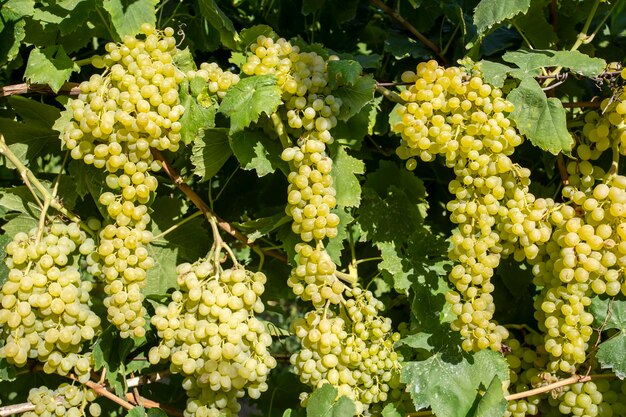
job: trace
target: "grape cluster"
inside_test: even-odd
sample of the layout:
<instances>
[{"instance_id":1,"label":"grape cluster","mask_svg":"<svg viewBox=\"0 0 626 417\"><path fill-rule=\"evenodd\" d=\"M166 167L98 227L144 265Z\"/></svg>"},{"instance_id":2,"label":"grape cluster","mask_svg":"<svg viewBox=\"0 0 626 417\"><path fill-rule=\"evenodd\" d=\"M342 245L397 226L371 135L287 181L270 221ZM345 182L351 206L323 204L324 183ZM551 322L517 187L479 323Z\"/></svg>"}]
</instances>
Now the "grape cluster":
<instances>
[{"instance_id":1,"label":"grape cluster","mask_svg":"<svg viewBox=\"0 0 626 417\"><path fill-rule=\"evenodd\" d=\"M548 355L543 346L543 339L539 334L533 333L529 333L525 335L523 344L518 340L510 337L507 341L508 352L505 356L509 366L510 384L508 390L513 393L522 392L545 385L546 381L543 377L545 367L548 360ZM537 395L508 402L505 417L521 417L537 415L539 412L539 407L542 397L541 395Z\"/></svg>"},{"instance_id":2,"label":"grape cluster","mask_svg":"<svg viewBox=\"0 0 626 417\"><path fill-rule=\"evenodd\" d=\"M292 289L294 294L306 301L311 301L316 308L323 307L327 301L333 304L338 304L342 301L342 296L345 286L335 275L336 270L336 266L326 251L314 248L305 243L298 243L295 248L297 255L297 265L292 271L288 284Z\"/></svg>"},{"instance_id":3,"label":"grape cluster","mask_svg":"<svg viewBox=\"0 0 626 417\"><path fill-rule=\"evenodd\" d=\"M339 388L340 394L344 394L355 400L361 413L371 404L387 400L389 384L398 369L398 355L393 350L393 342L398 339L391 334L391 322L379 316L381 305L369 291L363 291L357 287L350 289L338 279L337 265L331 259L322 242L336 237L340 217L331 211L337 206L332 174L333 162L326 152L327 145L333 142L331 130L336 126L342 103L329 84L328 63L339 58L332 56L326 59L314 52L304 52L284 39L275 40L260 35L250 47L251 54L242 68L243 73L249 75L274 74L282 91L283 106L278 112L289 127L288 132L298 137L297 146L286 146L280 157L290 165L287 213L293 220L292 229L303 242L296 244L296 264L287 283L304 301L311 301L315 309L293 324L294 331L301 342L302 350L292 356L291 361L303 382L316 388L327 382ZM345 318L336 314L330 306L340 306L346 310Z\"/></svg>"},{"instance_id":4,"label":"grape cluster","mask_svg":"<svg viewBox=\"0 0 626 417\"><path fill-rule=\"evenodd\" d=\"M554 406L558 407L558 411L563 415L596 417L601 416L612 415L612 410L609 411L608 404L604 405L603 394L610 388L607 380L598 380L597 382L591 381L581 382L565 387L559 394L557 398L550 401Z\"/></svg>"},{"instance_id":5,"label":"grape cluster","mask_svg":"<svg viewBox=\"0 0 626 417\"><path fill-rule=\"evenodd\" d=\"M443 156L447 166L454 169L456 177L449 185L449 191L456 197L446 205L452 221L458 225L452 237L452 247L448 256L457 263L448 277L456 288L445 296L457 318L451 325L463 335L463 348L468 351L489 348L498 350L509 332L494 322L493 285L490 280L502 256L514 255L518 260L534 259L539 252L539 247L551 238L551 224L545 219L555 204L552 200L537 199L528 191L530 171L514 164L509 157L523 140L507 116L513 109L512 104L503 98L501 90L483 82L479 69L475 68L468 72L458 67L442 68L434 60L418 64L415 72L404 72L402 81L412 83L400 96L407 103L396 108L398 119L392 126L392 130L401 135L403 141L396 151L399 157L407 160L406 168L412 170L417 166L417 158L427 162L434 160L437 155Z\"/></svg>"},{"instance_id":6,"label":"grape cluster","mask_svg":"<svg viewBox=\"0 0 626 417\"><path fill-rule=\"evenodd\" d=\"M64 375L75 373L81 380L88 380L91 366L91 354L83 351L83 347L95 338L100 330L100 318L89 308L91 282L82 280L74 258L77 252L85 255L87 246L93 246L93 240L89 239L76 223L65 224L55 221L40 232L36 227L28 233L18 232L6 248L7 257L5 261L10 270L1 290L2 295L0 313L0 336L4 343L0 350L0 357L6 358L8 362L23 367L29 358L34 358L43 363L44 372Z\"/></svg>"},{"instance_id":7,"label":"grape cluster","mask_svg":"<svg viewBox=\"0 0 626 417\"><path fill-rule=\"evenodd\" d=\"M23 414L24 417L83 417L87 416L98 417L101 415L101 408L99 404L94 402L98 395L93 390L64 383L62 384L54 391L44 386L38 388L34 388L29 391L28 400L34 407L33 411L28 411Z\"/></svg>"},{"instance_id":8,"label":"grape cluster","mask_svg":"<svg viewBox=\"0 0 626 417\"><path fill-rule=\"evenodd\" d=\"M302 382L318 388L327 383L338 387L339 395L345 395L354 400L359 414L366 410L370 404L386 401L391 387L391 382L398 369L398 355L393 349L393 345L399 338L399 334L391 332L391 320L378 315L384 306L376 299L370 291L353 288L345 290L346 301L345 306L348 321L329 312L312 311L306 314L304 318L297 319L292 325L293 332L301 341L302 349L291 356L291 362L295 367Z\"/></svg>"},{"instance_id":9,"label":"grape cluster","mask_svg":"<svg viewBox=\"0 0 626 417\"><path fill-rule=\"evenodd\" d=\"M152 364L169 358L171 371L186 376L183 385L189 396L185 415L199 417L223 415L236 416L240 408L237 399L247 393L252 398L258 398L268 387L266 381L269 371L276 366L276 360L267 352L272 340L263 323L253 315L265 310L259 295L263 294L266 277L262 272L253 273L240 267L222 270L213 264L213 257L208 260L200 260L193 264L182 264L177 267L177 281L182 290L172 293L172 302L167 306L158 306L151 321L161 339L160 344L149 351L149 359Z\"/></svg>"},{"instance_id":10,"label":"grape cluster","mask_svg":"<svg viewBox=\"0 0 626 417\"><path fill-rule=\"evenodd\" d=\"M106 54L93 60L94 66L106 68L102 75L95 75L80 85L81 94L69 104L72 119L62 136L63 143L72 156L107 172L106 185L110 190L100 196L99 201L106 209L110 222L99 234L100 239L95 251L96 255L90 257L90 272L105 279L106 305L108 309L108 318L119 330L122 337L142 337L145 333L145 311L141 292L147 271L154 266L154 260L148 256L147 247L153 237L147 229L150 219L147 206L158 186L158 181L151 173L160 169L160 163L153 159L151 149L175 151L179 148L182 127L180 119L185 111L179 100L178 86L186 77L174 64L174 57L177 52L176 44L171 27L159 32L147 23L141 26L143 39L126 35L121 44L111 43L106 44ZM208 70L199 70L200 76L208 74Z\"/></svg>"}]
</instances>

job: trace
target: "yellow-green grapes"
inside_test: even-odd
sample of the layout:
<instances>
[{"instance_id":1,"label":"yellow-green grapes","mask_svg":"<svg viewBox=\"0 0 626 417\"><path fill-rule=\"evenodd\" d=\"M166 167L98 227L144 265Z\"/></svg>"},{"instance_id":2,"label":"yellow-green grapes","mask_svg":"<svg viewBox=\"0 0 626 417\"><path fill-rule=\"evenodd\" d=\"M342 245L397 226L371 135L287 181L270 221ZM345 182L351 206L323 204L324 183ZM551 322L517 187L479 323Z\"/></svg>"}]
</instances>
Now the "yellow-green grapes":
<instances>
[{"instance_id":1,"label":"yellow-green grapes","mask_svg":"<svg viewBox=\"0 0 626 417\"><path fill-rule=\"evenodd\" d=\"M29 391L28 400L34 407L33 411L28 411L23 414L24 417L99 417L102 411L100 405L94 402L97 396L94 390L81 386L74 386L63 382L56 390L52 390L44 386L38 388L34 388Z\"/></svg>"},{"instance_id":2,"label":"yellow-green grapes","mask_svg":"<svg viewBox=\"0 0 626 417\"><path fill-rule=\"evenodd\" d=\"M371 292L357 288L345 289L347 300L345 304L347 319L335 315L329 310L322 308L307 313L304 318L297 319L292 325L292 331L300 339L302 347L300 351L292 355L291 360L302 382L316 388L328 383L337 387L340 395L345 395L354 400L357 406L357 414L361 414L369 408L371 404L386 401L396 373L399 372L398 355L393 349L393 345L399 338L399 334L391 332L391 319L381 317L379 313L383 307L382 303L375 298Z\"/></svg>"},{"instance_id":3,"label":"yellow-green grapes","mask_svg":"<svg viewBox=\"0 0 626 417\"><path fill-rule=\"evenodd\" d=\"M100 333L100 318L90 309L91 282L82 280L75 261L76 253L86 254L85 248L94 245L76 223L65 224L55 221L40 232L36 227L28 233L18 232L6 248L7 257L5 261L9 269L8 276L1 289L0 336L4 344L0 349L0 356L16 366L25 366L28 359L36 359L42 363L44 372L64 375L75 373L81 381L88 380L92 361L90 350L85 348Z\"/></svg>"},{"instance_id":4,"label":"yellow-green grapes","mask_svg":"<svg viewBox=\"0 0 626 417\"><path fill-rule=\"evenodd\" d=\"M96 250L98 257L91 257L90 271L106 280L108 318L119 330L122 337L142 337L145 333L145 311L141 291L147 271L155 263L147 254L147 247L152 237L146 229L150 220L147 205L159 185L152 173L160 169L160 163L153 159L151 149L175 151L179 148L181 125L180 119L185 111L179 100L178 87L186 75L175 66L173 57L178 52L171 27L160 31L144 23L141 38L126 36L121 44L111 43L106 45L106 54L93 60L95 66L105 68L103 75L95 75L80 85L81 93L77 99L71 101L68 108L72 118L61 138L72 156L107 172L106 185L111 190L100 195L99 203L106 207L110 222L100 233L100 240Z\"/></svg>"},{"instance_id":5,"label":"yellow-green grapes","mask_svg":"<svg viewBox=\"0 0 626 417\"><path fill-rule=\"evenodd\" d=\"M266 381L269 371L276 366L276 360L267 352L272 340L264 324L255 317L255 313L263 313L264 307L260 297L264 293L265 275L260 272L254 273L239 267L216 270L212 260L200 260L193 264L182 264L177 267L177 281L181 289L172 294L172 302L167 306L158 306L150 322L156 327L161 343L149 351L149 361L154 364L163 359L169 359L171 372L180 373L186 377L183 384L189 398L185 412L186 417L236 416L240 408L237 400L246 394L255 399L268 389Z\"/></svg>"},{"instance_id":6,"label":"yellow-green grapes","mask_svg":"<svg viewBox=\"0 0 626 417\"><path fill-rule=\"evenodd\" d=\"M207 83L206 92L207 95L216 94L218 100L222 100L230 87L236 85L239 81L239 75L233 73L229 71L224 71L215 63L201 63L199 70L189 70L186 75L189 80L193 79L194 77L198 77L202 79Z\"/></svg>"},{"instance_id":7,"label":"yellow-green grapes","mask_svg":"<svg viewBox=\"0 0 626 417\"><path fill-rule=\"evenodd\" d=\"M458 225L452 237L452 247L448 256L457 263L448 277L456 288L445 296L458 317L451 326L462 334L464 350L478 350L488 348L499 350L508 332L493 321L494 307L492 295L493 285L490 280L502 256L514 254L517 260L535 258L539 252L539 246L548 241L551 234L551 226L546 217L554 203L550 200L536 199L528 191L530 171L514 164L509 157L522 140L507 115L513 110L512 104L504 99L501 91L484 82L478 69L474 68L470 74L457 67L441 68L435 60L418 64L415 72L407 72L402 75L402 81L412 83L400 96L407 103L396 107L397 120L391 128L402 136L402 142L396 153L406 161L407 169L415 169L418 158L426 162L434 160L437 155L443 156L447 166L454 169L457 178L449 184L449 190L455 197L447 206L452 221Z\"/></svg>"}]
</instances>

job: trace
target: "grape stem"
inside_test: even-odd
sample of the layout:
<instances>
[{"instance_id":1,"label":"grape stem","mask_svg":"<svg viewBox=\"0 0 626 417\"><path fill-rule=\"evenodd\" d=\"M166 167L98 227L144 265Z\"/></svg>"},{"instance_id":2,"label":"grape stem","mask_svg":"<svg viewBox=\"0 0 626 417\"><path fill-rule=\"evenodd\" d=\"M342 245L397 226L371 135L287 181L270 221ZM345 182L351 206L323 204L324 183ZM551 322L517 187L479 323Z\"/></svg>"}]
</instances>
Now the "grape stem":
<instances>
[{"instance_id":1,"label":"grape stem","mask_svg":"<svg viewBox=\"0 0 626 417\"><path fill-rule=\"evenodd\" d=\"M275 111L270 117L273 123L276 132L283 148L288 148L292 146L292 142L286 133L284 125L278 114Z\"/></svg>"},{"instance_id":2,"label":"grape stem","mask_svg":"<svg viewBox=\"0 0 626 417\"><path fill-rule=\"evenodd\" d=\"M245 235L214 213L203 199L188 185L184 181L177 172L157 149L152 149L152 153L155 159L159 160L162 164L163 169L174 183L192 202L207 218L215 218L217 226L237 240L252 248L258 248L258 246ZM281 261L286 263L287 259L285 255L275 250L265 250L260 248L265 255L271 256Z\"/></svg>"},{"instance_id":3,"label":"grape stem","mask_svg":"<svg viewBox=\"0 0 626 417\"><path fill-rule=\"evenodd\" d=\"M182 219L175 224L169 227L169 228L155 236L152 240L153 242L163 237L177 229L188 222L199 216L203 215L202 211L198 211Z\"/></svg>"},{"instance_id":4,"label":"grape stem","mask_svg":"<svg viewBox=\"0 0 626 417\"><path fill-rule=\"evenodd\" d=\"M613 374L599 374L595 375L574 375L570 377L544 386L537 388L505 396L506 401L511 401L529 397L551 391L558 388L578 383L601 379L612 379L617 377Z\"/></svg>"},{"instance_id":5,"label":"grape stem","mask_svg":"<svg viewBox=\"0 0 626 417\"><path fill-rule=\"evenodd\" d=\"M5 417L18 414L22 414L27 412L34 411L35 405L29 402L24 403L9 405L0 408L0 417ZM62 404L62 397L56 397L57 404Z\"/></svg>"},{"instance_id":6,"label":"grape stem","mask_svg":"<svg viewBox=\"0 0 626 417\"><path fill-rule=\"evenodd\" d=\"M83 223L80 218L65 208L60 201L55 195L51 194L35 176L10 149L6 143L3 135L0 132L0 154L5 157L15 166L27 187L30 189L34 197L38 200L37 195L31 186L31 185L42 195L45 201L49 201L49 205L72 221L78 223L90 236L94 237L94 232ZM42 206L42 213L43 211L44 206ZM53 194L57 194L54 190Z\"/></svg>"},{"instance_id":7,"label":"grape stem","mask_svg":"<svg viewBox=\"0 0 626 417\"><path fill-rule=\"evenodd\" d=\"M392 102L398 103L401 104L406 104L406 102L402 99L400 95L388 89L379 83L376 83L375 90L377 92Z\"/></svg>"},{"instance_id":8,"label":"grape stem","mask_svg":"<svg viewBox=\"0 0 626 417\"><path fill-rule=\"evenodd\" d=\"M440 58L441 62L447 65L448 61L442 53L439 47L420 32L409 22L405 19L396 11L384 3L380 0L370 0L371 4L382 10L392 18L400 24L412 34L420 41L430 49Z\"/></svg>"},{"instance_id":9,"label":"grape stem","mask_svg":"<svg viewBox=\"0 0 626 417\"><path fill-rule=\"evenodd\" d=\"M338 278L350 284L350 285L354 285L357 283L357 279L351 274L346 273L339 271L335 271L334 273L337 277Z\"/></svg>"}]
</instances>

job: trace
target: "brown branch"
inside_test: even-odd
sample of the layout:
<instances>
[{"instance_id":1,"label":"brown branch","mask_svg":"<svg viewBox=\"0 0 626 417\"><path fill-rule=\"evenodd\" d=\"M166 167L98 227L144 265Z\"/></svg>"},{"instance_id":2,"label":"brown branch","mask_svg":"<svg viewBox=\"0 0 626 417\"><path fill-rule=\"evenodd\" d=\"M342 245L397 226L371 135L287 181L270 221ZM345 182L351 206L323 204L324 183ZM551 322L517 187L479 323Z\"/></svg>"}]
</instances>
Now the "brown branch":
<instances>
[{"instance_id":1,"label":"brown branch","mask_svg":"<svg viewBox=\"0 0 626 417\"><path fill-rule=\"evenodd\" d=\"M611 374L600 374L598 375L574 375L568 378L537 388L509 395L504 398L508 401L511 401L528 397L548 392L558 388L582 382L587 382L593 380L615 378L615 375Z\"/></svg>"},{"instance_id":2,"label":"brown branch","mask_svg":"<svg viewBox=\"0 0 626 417\"><path fill-rule=\"evenodd\" d=\"M565 187L569 185L569 175L568 175L565 161L564 156L561 152L557 157L557 165L561 181L562 186Z\"/></svg>"},{"instance_id":3,"label":"brown branch","mask_svg":"<svg viewBox=\"0 0 626 417\"><path fill-rule=\"evenodd\" d=\"M217 221L218 226L224 231L237 240L252 248L260 249L264 254L275 258L283 262L287 262L286 255L274 250L265 250L259 247L244 234L237 230L229 223L218 216L190 186L185 183L176 170L172 167L158 150L152 148L152 153L155 159L160 161L164 170L174 183L192 202L192 203L208 217L214 217Z\"/></svg>"},{"instance_id":4,"label":"brown branch","mask_svg":"<svg viewBox=\"0 0 626 417\"><path fill-rule=\"evenodd\" d=\"M49 94L72 95L78 95L80 92L79 83L68 82L63 84L63 85L58 92L53 91L48 85L42 84L28 84L26 83L11 85L0 87L0 97L4 97L12 95L33 94Z\"/></svg>"},{"instance_id":5,"label":"brown branch","mask_svg":"<svg viewBox=\"0 0 626 417\"><path fill-rule=\"evenodd\" d=\"M113 393L107 390L105 386L99 384L93 381L88 381L83 384L95 391L99 395L108 399L112 401L126 409L130 410L135 406L130 403L119 397ZM76 379L73 376L72 379Z\"/></svg>"},{"instance_id":6,"label":"brown branch","mask_svg":"<svg viewBox=\"0 0 626 417\"><path fill-rule=\"evenodd\" d=\"M17 414L21 414L35 410L35 405L29 402L24 403L16 404L0 407L0 417L6 417ZM57 397L56 399L58 404L62 404L62 397Z\"/></svg>"},{"instance_id":7,"label":"brown branch","mask_svg":"<svg viewBox=\"0 0 626 417\"><path fill-rule=\"evenodd\" d=\"M442 55L439 47L420 32L409 22L402 16L396 11L387 5L381 0L370 0L371 3L376 7L382 10L392 18L395 20L411 33L420 41L435 53L441 60L445 64L449 63L448 62L444 55Z\"/></svg>"}]
</instances>

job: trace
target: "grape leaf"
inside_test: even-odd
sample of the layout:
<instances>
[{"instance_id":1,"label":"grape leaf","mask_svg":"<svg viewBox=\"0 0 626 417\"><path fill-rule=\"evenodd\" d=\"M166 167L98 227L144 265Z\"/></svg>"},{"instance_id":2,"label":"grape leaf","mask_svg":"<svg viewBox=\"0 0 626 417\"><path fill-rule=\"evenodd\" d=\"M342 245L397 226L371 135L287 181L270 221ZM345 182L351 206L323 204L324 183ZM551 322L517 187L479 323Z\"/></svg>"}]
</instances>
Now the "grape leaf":
<instances>
[{"instance_id":1,"label":"grape leaf","mask_svg":"<svg viewBox=\"0 0 626 417\"><path fill-rule=\"evenodd\" d=\"M42 103L31 99L16 95L8 97L8 101L12 109L19 115L22 120L30 125L37 124L48 127L52 127L59 118L61 113L57 107Z\"/></svg>"},{"instance_id":2,"label":"grape leaf","mask_svg":"<svg viewBox=\"0 0 626 417\"><path fill-rule=\"evenodd\" d=\"M382 417L400 417L402 416L393 403L388 403L382 411Z\"/></svg>"},{"instance_id":3,"label":"grape leaf","mask_svg":"<svg viewBox=\"0 0 626 417\"><path fill-rule=\"evenodd\" d=\"M494 375L492 380L488 387L487 391L485 393L481 398L473 415L475 417L502 417L506 411L507 405L507 401L504 396L502 387L502 383L498 375Z\"/></svg>"},{"instance_id":4,"label":"grape leaf","mask_svg":"<svg viewBox=\"0 0 626 417\"><path fill-rule=\"evenodd\" d=\"M147 416L146 409L142 406L136 406L134 407L128 411L127 416L128 417L145 417Z\"/></svg>"},{"instance_id":5,"label":"grape leaf","mask_svg":"<svg viewBox=\"0 0 626 417\"><path fill-rule=\"evenodd\" d=\"M30 53L26 67L24 77L29 83L38 84L47 84L56 93L69 78L72 72L81 70L71 59L70 59L61 45L40 49L35 47Z\"/></svg>"},{"instance_id":6,"label":"grape leaf","mask_svg":"<svg viewBox=\"0 0 626 417\"><path fill-rule=\"evenodd\" d=\"M479 36L495 25L507 19L512 18L520 13L526 13L530 6L532 0L509 0L505 1L497 0L481 0L474 10L474 22Z\"/></svg>"},{"instance_id":7,"label":"grape leaf","mask_svg":"<svg viewBox=\"0 0 626 417\"><path fill-rule=\"evenodd\" d=\"M24 19L14 22L7 22L3 24L0 21L0 37L3 41L0 44L0 65L4 65L13 61L14 61L17 56L21 45L26 35L25 30L26 23Z\"/></svg>"},{"instance_id":8,"label":"grape leaf","mask_svg":"<svg viewBox=\"0 0 626 417\"><path fill-rule=\"evenodd\" d=\"M405 345L413 349L420 349L428 351L431 351L436 347L430 343L431 334L426 332L419 332L414 334L409 335L401 339L397 342L395 346L400 346Z\"/></svg>"},{"instance_id":9,"label":"grape leaf","mask_svg":"<svg viewBox=\"0 0 626 417\"><path fill-rule=\"evenodd\" d=\"M345 245L345 241L348 236L348 227L354 220L353 216L344 208L340 207L333 211L339 216L340 222L337 228L337 237L329 240L326 246L326 250L333 261L337 264L341 264L341 253Z\"/></svg>"},{"instance_id":10,"label":"grape leaf","mask_svg":"<svg viewBox=\"0 0 626 417\"><path fill-rule=\"evenodd\" d=\"M500 63L489 61L483 60L478 63L483 74L483 77L485 81L495 87L500 88L504 85L504 81L505 81L512 68L506 65Z\"/></svg>"},{"instance_id":11,"label":"grape leaf","mask_svg":"<svg viewBox=\"0 0 626 417\"><path fill-rule=\"evenodd\" d=\"M3 207L9 211L13 211L24 214L38 220L41 212L41 209L35 200L29 189L25 186L19 186L17 187L0 189L0 207Z\"/></svg>"},{"instance_id":12,"label":"grape leaf","mask_svg":"<svg viewBox=\"0 0 626 417\"><path fill-rule=\"evenodd\" d=\"M354 402L344 395L336 399L338 391L335 387L329 384L325 384L320 388L314 391L308 399L307 412L307 417L353 417L356 413L356 408Z\"/></svg>"},{"instance_id":13,"label":"grape leaf","mask_svg":"<svg viewBox=\"0 0 626 417\"><path fill-rule=\"evenodd\" d=\"M6 247L11 240L10 236L6 234L2 234L4 235L0 235L0 286L5 282L8 276L9 270L4 261L7 255L6 252ZM1 376L2 369L4 364L0 361L0 380L4 380Z\"/></svg>"},{"instance_id":14,"label":"grape leaf","mask_svg":"<svg viewBox=\"0 0 626 417\"><path fill-rule=\"evenodd\" d=\"M374 91L376 83L372 76L369 75L358 78L358 80L351 85L344 85L335 90L334 95L338 97L343 101L338 119L347 120L360 111L367 103L373 99Z\"/></svg>"},{"instance_id":15,"label":"grape leaf","mask_svg":"<svg viewBox=\"0 0 626 417\"><path fill-rule=\"evenodd\" d=\"M351 60L336 60L334 61L330 61L327 66L329 82L329 87L334 88L338 85L354 85L358 79L362 71L362 67L357 61Z\"/></svg>"},{"instance_id":16,"label":"grape leaf","mask_svg":"<svg viewBox=\"0 0 626 417\"><path fill-rule=\"evenodd\" d=\"M591 57L579 51L528 50L521 49L517 51L510 51L504 54L502 58L504 61L515 64L523 71L531 76L535 76L541 73L540 69L546 67L563 67L587 77L593 77L603 72L606 67L606 61L600 58Z\"/></svg>"},{"instance_id":17,"label":"grape leaf","mask_svg":"<svg viewBox=\"0 0 626 417\"><path fill-rule=\"evenodd\" d=\"M404 58L411 57L414 59L427 59L432 56L432 52L422 43L401 33L391 32L386 38L384 43L386 51L392 54L395 58L399 60Z\"/></svg>"},{"instance_id":18,"label":"grape leaf","mask_svg":"<svg viewBox=\"0 0 626 417\"><path fill-rule=\"evenodd\" d=\"M150 417L168 417L167 413L163 410L160 408L156 407L152 407L147 410L147 416Z\"/></svg>"},{"instance_id":19,"label":"grape leaf","mask_svg":"<svg viewBox=\"0 0 626 417\"><path fill-rule=\"evenodd\" d=\"M491 351L483 350L470 356L466 355L461 358L447 358L439 351L424 361L405 363L401 373L401 381L407 384L407 389L418 411L427 407L431 407L435 415L450 417L466 417L472 408L480 389L484 389L492 383L495 375L502 380L508 380L508 364L501 354Z\"/></svg>"},{"instance_id":20,"label":"grape leaf","mask_svg":"<svg viewBox=\"0 0 626 417\"><path fill-rule=\"evenodd\" d=\"M567 128L565 111L559 99L553 97L547 98L545 93L533 78L525 77L515 89L510 92L507 98L514 104L515 110L509 115L515 122L520 132L527 137L534 145L555 155L561 152L569 152L575 143Z\"/></svg>"},{"instance_id":21,"label":"grape leaf","mask_svg":"<svg viewBox=\"0 0 626 417\"><path fill-rule=\"evenodd\" d=\"M247 130L244 132L238 132L230 136L230 144L232 151L244 170L255 170L259 177L275 172L276 168L280 168L282 172L289 173L288 165L280 158L282 148L279 142L268 137L263 131L257 130Z\"/></svg>"},{"instance_id":22,"label":"grape leaf","mask_svg":"<svg viewBox=\"0 0 626 417\"><path fill-rule=\"evenodd\" d=\"M235 133L249 126L252 122L256 122L262 113L269 115L275 111L282 102L280 89L277 85L277 78L273 75L262 75L242 79L239 83L229 89L220 106L219 111L231 118L230 134Z\"/></svg>"},{"instance_id":23,"label":"grape leaf","mask_svg":"<svg viewBox=\"0 0 626 417\"><path fill-rule=\"evenodd\" d=\"M0 382L5 381L11 382L15 380L17 375L17 370L15 365L11 364L4 358L0 358ZM0 284L2 281L0 278Z\"/></svg>"},{"instance_id":24,"label":"grape leaf","mask_svg":"<svg viewBox=\"0 0 626 417\"><path fill-rule=\"evenodd\" d=\"M230 49L236 49L239 36L236 31L232 22L223 12L218 6L214 0L200 0L199 3L201 15L208 21L208 23L218 31L220 36L220 40L223 45Z\"/></svg>"},{"instance_id":25,"label":"grape leaf","mask_svg":"<svg viewBox=\"0 0 626 417\"><path fill-rule=\"evenodd\" d=\"M590 311L594 317L594 325L605 329L617 329L620 331L601 343L598 347L596 357L603 369L612 369L620 379L626 378L626 300L622 299L614 299L596 296L592 298L592 303L590 307Z\"/></svg>"},{"instance_id":26,"label":"grape leaf","mask_svg":"<svg viewBox=\"0 0 626 417\"><path fill-rule=\"evenodd\" d=\"M92 353L94 361L94 370L106 369L106 378L109 384L118 396L124 396L126 391L125 367L124 362L125 357L131 347L135 345L133 339L121 339L113 325L109 325L100 335L94 344L92 349Z\"/></svg>"},{"instance_id":27,"label":"grape leaf","mask_svg":"<svg viewBox=\"0 0 626 417\"><path fill-rule=\"evenodd\" d=\"M240 51L246 51L251 44L256 42L258 37L262 35L267 37L276 38L276 33L270 26L264 25L256 25L249 28L243 29L240 33L240 37L237 50Z\"/></svg>"},{"instance_id":28,"label":"grape leaf","mask_svg":"<svg viewBox=\"0 0 626 417\"><path fill-rule=\"evenodd\" d=\"M228 139L227 130L222 128L212 128L203 131L203 135L197 138L194 143L190 160L194 166L194 174L200 176L201 181L205 181L216 175L232 154Z\"/></svg>"},{"instance_id":29,"label":"grape leaf","mask_svg":"<svg viewBox=\"0 0 626 417\"><path fill-rule=\"evenodd\" d=\"M548 21L543 5L538 2L534 2L529 10L526 14L517 16L514 21L516 27L520 29L533 46L538 49L551 48L555 47L559 39L552 26Z\"/></svg>"},{"instance_id":30,"label":"grape leaf","mask_svg":"<svg viewBox=\"0 0 626 417\"><path fill-rule=\"evenodd\" d=\"M197 139L202 136L205 129L209 129L215 126L215 121L216 106L212 103L206 106L198 102L197 96L189 92L189 86L185 85L181 85L180 92L180 98L181 104L186 108L180 120L181 126L181 139L186 144L192 143ZM198 80L205 81L196 76L190 84L194 85L194 80Z\"/></svg>"},{"instance_id":31,"label":"grape leaf","mask_svg":"<svg viewBox=\"0 0 626 417\"><path fill-rule=\"evenodd\" d=\"M7 221L2 225L2 229L5 231L5 235L12 237L19 232L26 232L38 226L38 220L30 215L22 214L12 216L8 216L4 219Z\"/></svg>"},{"instance_id":32,"label":"grape leaf","mask_svg":"<svg viewBox=\"0 0 626 417\"><path fill-rule=\"evenodd\" d=\"M331 152L333 156L333 168L331 173L334 183L334 187L337 192L337 205L341 207L359 207L361 199L361 188L359 180L355 174L363 174L365 170L365 166L363 161L351 156L347 153L346 148L342 146L331 145Z\"/></svg>"},{"instance_id":33,"label":"grape leaf","mask_svg":"<svg viewBox=\"0 0 626 417\"><path fill-rule=\"evenodd\" d=\"M281 211L272 216L259 218L239 223L240 222L231 222L235 227L246 235L250 241L254 241L257 239L266 235L287 223L291 223L291 218Z\"/></svg>"},{"instance_id":34,"label":"grape leaf","mask_svg":"<svg viewBox=\"0 0 626 417\"><path fill-rule=\"evenodd\" d=\"M32 16L35 10L35 0L5 0L0 9L0 13L4 21L13 21L18 20L26 16Z\"/></svg>"},{"instance_id":35,"label":"grape leaf","mask_svg":"<svg viewBox=\"0 0 626 417\"><path fill-rule=\"evenodd\" d=\"M120 40L127 35L133 36L140 32L141 25L144 23L155 25L156 21L155 6L157 2L154 0L103 0L102 6L109 14L113 28L118 36Z\"/></svg>"}]
</instances>

